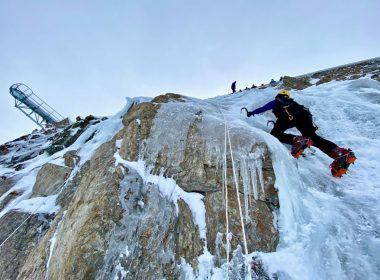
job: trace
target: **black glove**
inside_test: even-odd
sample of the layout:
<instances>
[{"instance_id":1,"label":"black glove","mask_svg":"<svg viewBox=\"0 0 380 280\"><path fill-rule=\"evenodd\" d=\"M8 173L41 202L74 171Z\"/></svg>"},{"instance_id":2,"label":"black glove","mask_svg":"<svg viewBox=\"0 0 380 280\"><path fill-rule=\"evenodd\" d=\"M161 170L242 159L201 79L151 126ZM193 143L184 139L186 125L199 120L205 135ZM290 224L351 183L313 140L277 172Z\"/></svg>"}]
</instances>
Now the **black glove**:
<instances>
[{"instance_id":1,"label":"black glove","mask_svg":"<svg viewBox=\"0 0 380 280\"><path fill-rule=\"evenodd\" d=\"M255 115L251 112L247 112L247 117L250 117Z\"/></svg>"}]
</instances>

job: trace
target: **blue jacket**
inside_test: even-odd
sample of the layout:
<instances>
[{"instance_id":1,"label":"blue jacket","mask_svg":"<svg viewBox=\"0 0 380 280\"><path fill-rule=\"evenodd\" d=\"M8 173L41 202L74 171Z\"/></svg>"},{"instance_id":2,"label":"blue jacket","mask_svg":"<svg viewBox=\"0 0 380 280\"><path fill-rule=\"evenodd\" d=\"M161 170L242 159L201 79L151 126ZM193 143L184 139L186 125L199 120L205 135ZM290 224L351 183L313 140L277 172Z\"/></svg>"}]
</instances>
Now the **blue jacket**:
<instances>
[{"instance_id":1,"label":"blue jacket","mask_svg":"<svg viewBox=\"0 0 380 280\"><path fill-rule=\"evenodd\" d=\"M256 109L251 112L253 114L259 114L269 110L273 110L275 107L277 102L278 102L280 101L274 100L269 102L268 103L261 107Z\"/></svg>"}]
</instances>

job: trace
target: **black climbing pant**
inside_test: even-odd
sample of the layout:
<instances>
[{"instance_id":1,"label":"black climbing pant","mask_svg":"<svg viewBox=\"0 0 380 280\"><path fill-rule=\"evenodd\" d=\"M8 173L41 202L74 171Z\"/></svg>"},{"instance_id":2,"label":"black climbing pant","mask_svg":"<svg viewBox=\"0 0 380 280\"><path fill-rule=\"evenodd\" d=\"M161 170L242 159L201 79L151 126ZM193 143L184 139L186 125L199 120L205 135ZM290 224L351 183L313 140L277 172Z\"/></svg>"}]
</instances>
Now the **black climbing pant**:
<instances>
[{"instance_id":1,"label":"black climbing pant","mask_svg":"<svg viewBox=\"0 0 380 280\"><path fill-rule=\"evenodd\" d=\"M272 135L279 139L279 141L288 144L293 145L293 139L296 135L284 133L286 130L294 127L297 128L304 137L308 137L314 141L313 145L332 158L331 151L338 146L336 144L321 137L316 134L314 124L313 126L312 117L309 113L305 113L293 118L293 120L289 120L287 117L283 118L278 118L271 132Z\"/></svg>"}]
</instances>

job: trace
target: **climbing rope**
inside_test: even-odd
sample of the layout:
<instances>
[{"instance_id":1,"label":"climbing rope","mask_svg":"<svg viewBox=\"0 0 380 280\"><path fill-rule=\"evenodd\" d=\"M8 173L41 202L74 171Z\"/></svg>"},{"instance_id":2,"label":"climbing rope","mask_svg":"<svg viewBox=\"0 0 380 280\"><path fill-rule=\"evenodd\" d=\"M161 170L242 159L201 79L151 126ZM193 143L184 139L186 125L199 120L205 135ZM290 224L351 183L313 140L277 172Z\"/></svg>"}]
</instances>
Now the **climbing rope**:
<instances>
[{"instance_id":1,"label":"climbing rope","mask_svg":"<svg viewBox=\"0 0 380 280\"><path fill-rule=\"evenodd\" d=\"M228 218L228 201L227 178L227 137L228 141L231 159L235 186L239 210L240 219L241 223L245 255L248 256L248 250L246 237L244 221L241 204L239 192L239 184L237 179L236 172L233 155L231 140L230 136L228 123L226 118L219 104L218 109L222 115L225 123L225 138L224 161L224 180L226 207L226 229L227 251L227 270L229 266L229 228L228 223L229 225ZM251 271L249 267L249 263L246 258L247 263L248 279L251 279ZM227 280L228 278L228 269L227 271Z\"/></svg>"},{"instance_id":2,"label":"climbing rope","mask_svg":"<svg viewBox=\"0 0 380 280\"><path fill-rule=\"evenodd\" d=\"M223 167L224 165L223 172L223 184L225 192L225 208L226 228L226 247L227 245L226 252L227 272L227 280L229 277L228 271L229 267L229 259L230 249L229 230L228 209L228 197L227 176L227 123L225 120L225 127L224 148L224 160Z\"/></svg>"},{"instance_id":3,"label":"climbing rope","mask_svg":"<svg viewBox=\"0 0 380 280\"><path fill-rule=\"evenodd\" d=\"M239 210L240 217L242 230L244 244L245 254L248 255L247 241L246 238L244 221L243 217L241 204L239 192L239 184L237 179L236 172L233 155L232 151L232 147L229 130L228 123L227 124L227 135L229 144L231 160L232 162L233 175L234 179L236 192Z\"/></svg>"}]
</instances>

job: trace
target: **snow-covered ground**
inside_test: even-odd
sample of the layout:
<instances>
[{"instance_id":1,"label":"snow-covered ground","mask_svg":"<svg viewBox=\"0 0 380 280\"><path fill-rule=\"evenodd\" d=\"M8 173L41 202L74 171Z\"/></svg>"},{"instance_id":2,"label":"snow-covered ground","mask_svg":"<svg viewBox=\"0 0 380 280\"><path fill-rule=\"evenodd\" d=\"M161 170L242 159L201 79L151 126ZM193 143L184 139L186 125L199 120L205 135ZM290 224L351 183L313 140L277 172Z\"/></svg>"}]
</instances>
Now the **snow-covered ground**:
<instances>
[{"instance_id":1,"label":"snow-covered ground","mask_svg":"<svg viewBox=\"0 0 380 280\"><path fill-rule=\"evenodd\" d=\"M289 148L280 143L269 134L271 127L266 127L267 121L274 118L271 111L249 118L240 113L240 107L256 108L273 99L277 91L273 88L246 91L235 95L217 97L209 101L221 104L231 127L245 125L261 133L272 151L276 176L276 185L279 189L280 211L279 221L280 243L275 253L253 253L253 255L260 255L264 262L266 270L270 273L277 273L280 279L380 279L380 128L380 83L367 78L363 78L358 80L326 83L317 87L313 86L302 91L292 91L294 99L310 109L320 129L317 133L343 147L349 147L354 151L358 159L350 168L348 174L338 179L331 176L329 168L332 159L315 148L316 153L297 160L290 156Z\"/></svg>"},{"instance_id":2,"label":"snow-covered ground","mask_svg":"<svg viewBox=\"0 0 380 280\"><path fill-rule=\"evenodd\" d=\"M380 274L380 171L378 166L380 162L380 83L367 78L357 80L336 82L311 87L302 91L292 91L294 99L310 109L319 128L319 134L341 146L351 148L358 158L354 166L351 166L348 174L339 179L331 176L329 168L332 159L315 148L315 154L310 154L297 160L291 157L288 146L282 144L269 134L272 125L267 126L267 121L275 119L272 113L268 112L249 118L239 111L241 107L256 108L273 99L277 92L275 88L249 90L241 93L204 100L192 100L220 120L222 111L231 129L251 130L266 141L271 151L276 175L276 186L279 190L280 212L278 219L278 226L280 233L280 243L275 253L250 252L262 258L265 268L269 274L276 273L279 279L378 279ZM111 139L122 126L120 116L126 112L133 100L129 100L127 106L120 112L107 120L92 126L80 136L72 146L51 156L40 155L26 163L26 167L16 174L23 178L11 189L1 197L0 201L11 191L22 191L23 195L3 209L0 216L12 209L28 212L45 212L56 211L55 196L28 200L38 171L44 163L63 164L62 155L68 150L78 149L81 160L78 168L90 157L101 144ZM208 270L198 276L207 275L212 279L225 279L223 271L219 268L215 268L211 276L210 257L204 252L205 265L200 257L200 270ZM170 186L171 193L176 189L176 195L184 195L174 181L145 174L147 178ZM15 171L0 165L0 175L14 176ZM202 224L202 217L196 213L192 213L199 219L197 224ZM84 141L94 133L94 137L84 145ZM142 172L145 172L144 166L134 166ZM188 278L194 278L193 274L189 272ZM77 169L72 172L72 176L76 173Z\"/></svg>"}]
</instances>

